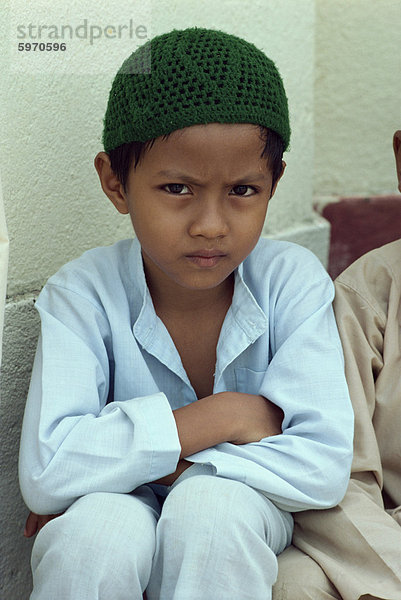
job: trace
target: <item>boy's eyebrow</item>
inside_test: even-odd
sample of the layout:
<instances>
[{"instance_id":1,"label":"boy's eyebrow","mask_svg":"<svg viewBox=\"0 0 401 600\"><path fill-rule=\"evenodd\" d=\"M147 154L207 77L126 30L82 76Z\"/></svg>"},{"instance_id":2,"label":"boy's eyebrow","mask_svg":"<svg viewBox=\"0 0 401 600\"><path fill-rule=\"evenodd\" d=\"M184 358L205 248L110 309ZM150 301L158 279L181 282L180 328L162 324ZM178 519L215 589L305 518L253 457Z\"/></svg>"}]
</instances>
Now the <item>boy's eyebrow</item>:
<instances>
[{"instance_id":1,"label":"boy's eyebrow","mask_svg":"<svg viewBox=\"0 0 401 600\"><path fill-rule=\"evenodd\" d=\"M162 170L158 172L157 171L156 176L165 177L169 179L175 179L173 178L181 179L196 183L197 181L196 179L190 176L185 174L178 171L170 170Z\"/></svg>"},{"instance_id":2,"label":"boy's eyebrow","mask_svg":"<svg viewBox=\"0 0 401 600\"><path fill-rule=\"evenodd\" d=\"M191 183L199 183L199 180L183 173L173 170L162 170L158 172L157 171L156 176L165 177L172 179L176 178L178 179L187 181ZM238 177L233 181L230 182L230 185L234 184L238 182L242 182L246 181L253 182L261 181L266 179L267 175L259 171L257 172L249 173L245 175Z\"/></svg>"}]
</instances>

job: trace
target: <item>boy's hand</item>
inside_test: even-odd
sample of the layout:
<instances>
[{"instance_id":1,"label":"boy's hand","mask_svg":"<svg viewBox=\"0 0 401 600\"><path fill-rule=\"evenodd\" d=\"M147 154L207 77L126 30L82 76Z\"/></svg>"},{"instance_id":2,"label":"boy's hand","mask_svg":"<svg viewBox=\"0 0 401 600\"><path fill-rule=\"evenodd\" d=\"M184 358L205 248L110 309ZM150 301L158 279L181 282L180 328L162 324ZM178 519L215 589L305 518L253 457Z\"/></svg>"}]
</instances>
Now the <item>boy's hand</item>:
<instances>
[{"instance_id":1,"label":"boy's hand","mask_svg":"<svg viewBox=\"0 0 401 600\"><path fill-rule=\"evenodd\" d=\"M248 443L257 442L266 437L281 434L282 430L281 428L284 415L283 411L264 397L259 395L247 394L235 392L226 392L229 396L229 400L232 404L233 411L236 411L233 421L234 429L234 434L230 442L239 445Z\"/></svg>"},{"instance_id":2,"label":"boy's hand","mask_svg":"<svg viewBox=\"0 0 401 600\"><path fill-rule=\"evenodd\" d=\"M44 525L51 520L61 515L60 514L50 515L39 515L35 513L30 512L25 523L24 536L28 538L32 537L34 535L41 530Z\"/></svg>"},{"instance_id":3,"label":"boy's hand","mask_svg":"<svg viewBox=\"0 0 401 600\"><path fill-rule=\"evenodd\" d=\"M171 474L159 479L152 482L153 483L171 486L175 481L186 469L190 467L194 463L181 459L178 463L177 468L175 472Z\"/></svg>"}]
</instances>

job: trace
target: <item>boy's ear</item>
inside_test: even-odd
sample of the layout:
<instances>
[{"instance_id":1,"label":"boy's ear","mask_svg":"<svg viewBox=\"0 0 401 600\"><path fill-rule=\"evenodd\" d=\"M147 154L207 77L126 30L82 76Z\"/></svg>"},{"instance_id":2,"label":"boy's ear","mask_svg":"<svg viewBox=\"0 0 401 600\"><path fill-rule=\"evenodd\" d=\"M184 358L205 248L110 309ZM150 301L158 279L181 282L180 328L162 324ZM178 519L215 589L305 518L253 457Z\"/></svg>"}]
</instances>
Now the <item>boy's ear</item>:
<instances>
[{"instance_id":1,"label":"boy's ear","mask_svg":"<svg viewBox=\"0 0 401 600\"><path fill-rule=\"evenodd\" d=\"M271 191L270 199L271 198L272 198L276 190L278 184L284 173L286 166L286 165L285 161L282 161L282 168L281 172L274 185Z\"/></svg>"},{"instance_id":2,"label":"boy's ear","mask_svg":"<svg viewBox=\"0 0 401 600\"><path fill-rule=\"evenodd\" d=\"M129 209L127 199L122 185L112 169L109 156L106 152L99 152L94 159L94 165L99 177L102 189L116 208L121 214L129 214Z\"/></svg>"},{"instance_id":3,"label":"boy's ear","mask_svg":"<svg viewBox=\"0 0 401 600\"><path fill-rule=\"evenodd\" d=\"M393 147L395 156L398 181L398 188L401 193L401 130L399 130L394 133L393 140Z\"/></svg>"}]
</instances>

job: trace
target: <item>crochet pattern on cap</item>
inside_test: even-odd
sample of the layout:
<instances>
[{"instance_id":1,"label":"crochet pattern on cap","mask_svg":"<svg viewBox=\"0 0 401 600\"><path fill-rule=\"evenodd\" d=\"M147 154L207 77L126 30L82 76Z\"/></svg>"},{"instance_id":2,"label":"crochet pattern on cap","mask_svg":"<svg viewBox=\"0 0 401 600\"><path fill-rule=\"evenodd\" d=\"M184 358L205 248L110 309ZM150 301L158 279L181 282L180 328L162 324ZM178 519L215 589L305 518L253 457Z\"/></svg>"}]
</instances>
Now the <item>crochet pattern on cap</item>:
<instances>
[{"instance_id":1,"label":"crochet pattern on cap","mask_svg":"<svg viewBox=\"0 0 401 600\"><path fill-rule=\"evenodd\" d=\"M143 45L124 61L113 82L104 121L103 142L106 152L128 142L137 141L143 142L191 125L216 122L227 123L249 123L270 128L278 133L288 148L290 133L287 100L281 78L274 63L252 44L240 38L218 31L199 28L191 28L184 30L175 30L157 37Z\"/></svg>"}]
</instances>

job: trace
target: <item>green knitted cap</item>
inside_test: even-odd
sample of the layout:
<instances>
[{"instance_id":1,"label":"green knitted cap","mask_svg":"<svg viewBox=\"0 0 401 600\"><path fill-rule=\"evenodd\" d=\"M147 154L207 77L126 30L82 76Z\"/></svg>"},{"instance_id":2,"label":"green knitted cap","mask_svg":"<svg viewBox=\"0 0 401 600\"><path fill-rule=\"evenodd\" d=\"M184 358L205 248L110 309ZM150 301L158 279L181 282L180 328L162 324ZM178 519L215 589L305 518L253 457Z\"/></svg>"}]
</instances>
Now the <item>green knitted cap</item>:
<instances>
[{"instance_id":1,"label":"green knitted cap","mask_svg":"<svg viewBox=\"0 0 401 600\"><path fill-rule=\"evenodd\" d=\"M200 28L182 29L158 36L143 45L125 60L114 79L104 120L103 143L106 153L127 142L138 141L143 142L191 125L217 122L224 123L249 123L270 128L280 135L286 150L289 143L290 131L287 100L281 77L273 62L252 44L238 37L219 31Z\"/></svg>"}]
</instances>

